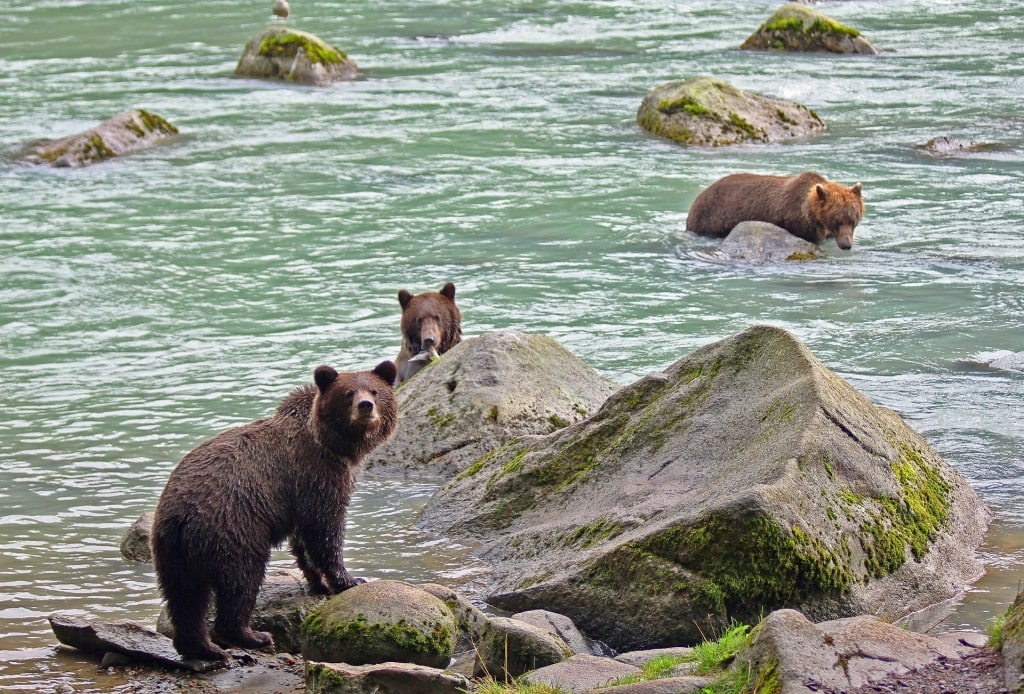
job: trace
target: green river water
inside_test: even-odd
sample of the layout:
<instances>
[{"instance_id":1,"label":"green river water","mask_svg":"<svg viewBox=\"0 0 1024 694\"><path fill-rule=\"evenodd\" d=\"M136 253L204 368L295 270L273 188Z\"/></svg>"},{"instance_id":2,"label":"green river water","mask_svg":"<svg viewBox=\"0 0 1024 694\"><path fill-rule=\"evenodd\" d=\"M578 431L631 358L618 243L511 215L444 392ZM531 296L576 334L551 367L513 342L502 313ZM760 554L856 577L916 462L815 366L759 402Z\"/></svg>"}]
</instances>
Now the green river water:
<instances>
[{"instance_id":1,"label":"green river water","mask_svg":"<svg viewBox=\"0 0 1024 694\"><path fill-rule=\"evenodd\" d=\"M820 359L876 402L897 411L973 484L997 514L982 553L988 572L963 599L945 626L981 629L1013 599L1024 571L1024 372L980 368L977 363L1024 347L1024 6L1014 0L861 0L821 4L818 9L861 30L882 52L876 57L765 54L735 49L780 3L647 0L293 1L290 23L346 50L361 68L359 81L318 89L234 79L231 73L246 41L271 22L270 2L155 0L2 0L0 31L0 654L0 690L35 689L55 642L44 617L53 611L150 622L160 608L152 569L122 561L117 544L129 523L154 505L170 470L185 452L223 428L265 416L321 362L348 370L368 367L399 352L397 290L419 292L455 281L467 337L505 327L552 336L601 373L623 384L663 368L698 347L763 322L797 333ZM697 193L720 176L740 171L789 174L805 170L863 187L868 210L848 253L827 242L823 260L780 266L741 266L716 259L717 242L684 232L686 211ZM829 124L824 136L778 145L691 150L647 135L634 121L642 97L663 82L706 73L753 92L806 104ZM358 575L459 583L479 571L464 546L411 528L433 485L421 481L366 479L356 495L349 531L348 564ZM84 169L41 169L17 163L8 155L26 142L77 133L129 108L149 108L180 128L180 138L144 153ZM992 144L980 153L934 157L920 147L939 135Z\"/></svg>"}]
</instances>

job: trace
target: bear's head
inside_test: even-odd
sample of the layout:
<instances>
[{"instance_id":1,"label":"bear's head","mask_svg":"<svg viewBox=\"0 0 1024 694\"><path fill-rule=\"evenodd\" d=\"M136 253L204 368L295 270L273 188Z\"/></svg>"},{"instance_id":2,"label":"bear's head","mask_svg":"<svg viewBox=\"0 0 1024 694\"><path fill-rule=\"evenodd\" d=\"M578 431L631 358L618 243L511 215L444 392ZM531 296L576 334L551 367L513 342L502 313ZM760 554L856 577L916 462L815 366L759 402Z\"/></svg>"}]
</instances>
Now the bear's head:
<instances>
[{"instance_id":1,"label":"bear's head","mask_svg":"<svg viewBox=\"0 0 1024 694\"><path fill-rule=\"evenodd\" d=\"M436 356L444 353L461 341L461 314L455 303L455 285L448 281L438 293L429 291L414 296L404 288L398 292L398 299L402 309L401 326L404 346L411 356L425 351Z\"/></svg>"},{"instance_id":2,"label":"bear's head","mask_svg":"<svg viewBox=\"0 0 1024 694\"><path fill-rule=\"evenodd\" d=\"M840 249L847 250L852 249L854 229L861 219L865 210L862 194L862 186L859 182L849 188L833 182L818 183L810 194L814 217L825 230L826 236L834 236Z\"/></svg>"},{"instance_id":3,"label":"bear's head","mask_svg":"<svg viewBox=\"0 0 1024 694\"><path fill-rule=\"evenodd\" d=\"M392 389L398 372L392 361L383 361L371 371L339 373L330 366L323 365L316 368L314 375L316 391L310 416L314 434L319 444L337 456L349 458L357 463L370 451L390 438L399 421L398 405Z\"/></svg>"}]
</instances>

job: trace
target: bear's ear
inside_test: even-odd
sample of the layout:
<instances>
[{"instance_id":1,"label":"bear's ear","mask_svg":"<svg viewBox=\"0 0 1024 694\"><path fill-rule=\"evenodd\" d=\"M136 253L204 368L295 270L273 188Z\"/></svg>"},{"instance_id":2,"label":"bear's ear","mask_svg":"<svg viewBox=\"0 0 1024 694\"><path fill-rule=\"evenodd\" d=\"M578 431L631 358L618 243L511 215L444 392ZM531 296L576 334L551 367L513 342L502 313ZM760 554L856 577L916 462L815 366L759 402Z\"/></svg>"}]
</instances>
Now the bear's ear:
<instances>
[{"instance_id":1,"label":"bear's ear","mask_svg":"<svg viewBox=\"0 0 1024 694\"><path fill-rule=\"evenodd\" d=\"M325 365L321 365L314 370L314 380L317 386L321 391L325 391L338 377L338 372L332 367Z\"/></svg>"},{"instance_id":2,"label":"bear's ear","mask_svg":"<svg viewBox=\"0 0 1024 694\"><path fill-rule=\"evenodd\" d=\"M858 197L862 197L862 184L857 181L851 189L854 194Z\"/></svg>"},{"instance_id":3,"label":"bear's ear","mask_svg":"<svg viewBox=\"0 0 1024 694\"><path fill-rule=\"evenodd\" d=\"M452 282L448 282L441 288L440 294L450 300L454 301L455 295L455 286Z\"/></svg>"},{"instance_id":4,"label":"bear's ear","mask_svg":"<svg viewBox=\"0 0 1024 694\"><path fill-rule=\"evenodd\" d=\"M389 386L394 386L397 376L397 366L390 360L382 362L375 367L372 372L388 383Z\"/></svg>"},{"instance_id":5,"label":"bear's ear","mask_svg":"<svg viewBox=\"0 0 1024 694\"><path fill-rule=\"evenodd\" d=\"M827 189L821 184L816 184L816 192L819 200L825 201L829 198L829 193Z\"/></svg>"},{"instance_id":6,"label":"bear's ear","mask_svg":"<svg viewBox=\"0 0 1024 694\"><path fill-rule=\"evenodd\" d=\"M401 289L398 293L398 299L400 304L403 309L407 307L413 296L410 292L405 289Z\"/></svg>"}]
</instances>

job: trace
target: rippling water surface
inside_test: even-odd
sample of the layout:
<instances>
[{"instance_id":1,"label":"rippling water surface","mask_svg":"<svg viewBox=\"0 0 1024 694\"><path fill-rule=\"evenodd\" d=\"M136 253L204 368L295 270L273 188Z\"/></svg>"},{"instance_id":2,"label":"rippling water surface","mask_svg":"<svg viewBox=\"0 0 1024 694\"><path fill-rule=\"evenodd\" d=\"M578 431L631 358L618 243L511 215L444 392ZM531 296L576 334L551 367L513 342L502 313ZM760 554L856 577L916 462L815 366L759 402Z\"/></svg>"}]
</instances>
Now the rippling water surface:
<instances>
[{"instance_id":1,"label":"rippling water surface","mask_svg":"<svg viewBox=\"0 0 1024 694\"><path fill-rule=\"evenodd\" d=\"M345 49L361 67L361 80L320 90L231 78L244 42L270 22L269 2L153 0L6 0L0 36L0 150L78 132L129 108L148 108L180 127L180 139L136 156L80 170L38 169L0 160L0 688L33 688L31 672L54 642L44 617L55 610L148 622L160 608L151 569L124 563L116 547L128 523L153 506L171 468L186 451L223 428L264 416L320 362L351 370L394 357L399 347L397 289L421 291L455 281L467 336L505 327L551 335L596 369L624 385L709 343L763 321L792 329L826 363L878 403L896 410L966 476L998 514L983 555L990 570L949 622L980 629L1013 598L1024 562L1024 374L970 365L1000 351L1024 351L1024 62L1024 12L1016 0L858 0L819 7L863 32L883 53L875 58L747 53L735 49L778 3L645 0L294 1L291 23ZM728 172L795 173L810 168L844 183L863 182L868 210L850 253L830 245L819 263L753 268L716 262L715 243L683 231L687 208L700 189ZM828 134L805 141L719 150L686 149L643 133L633 119L643 95L663 81L713 74L745 89L806 104L829 124ZM474 570L465 548L408 527L433 487L410 480L364 480L354 505L348 556L362 576L458 581ZM919 146L940 135L993 144L982 153L951 157L928 156Z\"/></svg>"}]
</instances>

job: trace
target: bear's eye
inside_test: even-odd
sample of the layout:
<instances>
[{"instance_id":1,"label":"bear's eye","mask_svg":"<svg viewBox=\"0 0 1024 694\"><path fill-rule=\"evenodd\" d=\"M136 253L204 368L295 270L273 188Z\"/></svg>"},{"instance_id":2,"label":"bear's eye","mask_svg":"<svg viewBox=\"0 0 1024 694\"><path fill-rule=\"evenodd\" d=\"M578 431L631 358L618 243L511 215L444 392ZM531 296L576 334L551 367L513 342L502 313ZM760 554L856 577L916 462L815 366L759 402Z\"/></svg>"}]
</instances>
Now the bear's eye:
<instances>
[{"instance_id":1,"label":"bear's eye","mask_svg":"<svg viewBox=\"0 0 1024 694\"><path fill-rule=\"evenodd\" d=\"M373 397L377 397L378 393L378 391L376 390L371 390L370 393Z\"/></svg>"}]
</instances>

